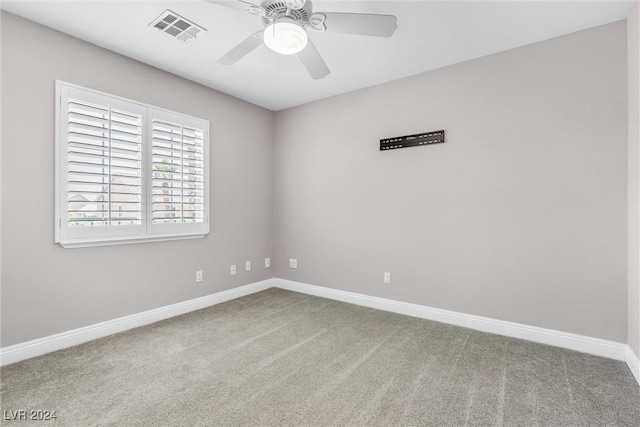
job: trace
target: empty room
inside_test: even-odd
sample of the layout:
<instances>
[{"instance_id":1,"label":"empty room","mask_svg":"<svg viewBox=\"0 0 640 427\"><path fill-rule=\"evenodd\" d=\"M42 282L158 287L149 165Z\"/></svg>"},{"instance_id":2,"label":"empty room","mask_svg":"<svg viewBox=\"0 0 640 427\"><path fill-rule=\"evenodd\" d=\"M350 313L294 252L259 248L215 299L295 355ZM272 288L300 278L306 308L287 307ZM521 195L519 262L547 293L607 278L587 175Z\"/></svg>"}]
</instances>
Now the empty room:
<instances>
[{"instance_id":1,"label":"empty room","mask_svg":"<svg viewBox=\"0 0 640 427\"><path fill-rule=\"evenodd\" d=\"M11 1L0 3L1 140L0 151L0 424L10 426L640 426L640 4L636 1L165 0Z\"/></svg>"}]
</instances>

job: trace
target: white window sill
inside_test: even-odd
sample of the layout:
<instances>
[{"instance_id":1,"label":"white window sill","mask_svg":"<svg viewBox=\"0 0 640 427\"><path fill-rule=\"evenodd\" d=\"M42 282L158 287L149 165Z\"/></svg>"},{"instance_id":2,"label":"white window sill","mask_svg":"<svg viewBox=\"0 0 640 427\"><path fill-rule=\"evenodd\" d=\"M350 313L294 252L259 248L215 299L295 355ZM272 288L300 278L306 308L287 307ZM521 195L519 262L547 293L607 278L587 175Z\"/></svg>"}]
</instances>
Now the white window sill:
<instances>
[{"instance_id":1,"label":"white window sill","mask_svg":"<svg viewBox=\"0 0 640 427\"><path fill-rule=\"evenodd\" d=\"M203 238L209 233L198 233L200 234L174 235L164 235L137 237L129 236L122 236L110 238L90 239L66 239L57 243L61 246L66 249L93 247L104 246L108 246L129 244L181 240Z\"/></svg>"}]
</instances>

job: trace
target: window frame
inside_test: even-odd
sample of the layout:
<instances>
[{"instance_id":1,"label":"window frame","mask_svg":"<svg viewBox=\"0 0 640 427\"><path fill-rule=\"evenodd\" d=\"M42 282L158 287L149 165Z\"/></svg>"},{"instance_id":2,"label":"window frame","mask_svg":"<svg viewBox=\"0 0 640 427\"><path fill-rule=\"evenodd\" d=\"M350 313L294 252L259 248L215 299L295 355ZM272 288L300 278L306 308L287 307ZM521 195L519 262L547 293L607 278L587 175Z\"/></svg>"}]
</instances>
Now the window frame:
<instances>
[{"instance_id":1,"label":"window frame","mask_svg":"<svg viewBox=\"0 0 640 427\"><path fill-rule=\"evenodd\" d=\"M203 238L210 233L210 124L208 120L181 113L62 81L55 80L55 177L54 182L55 207L54 242L65 248L73 248L190 239ZM68 101L72 92L85 92L89 99L78 98L89 102L107 98L117 108L124 109L133 108L135 113L142 115L141 154L141 193L140 197L142 208L140 225L68 227L68 180L69 170L67 161L69 140L64 133L68 130ZM153 167L152 144L152 122L154 118L177 121L182 125L193 126L203 130L203 223L152 224L152 206L153 196L152 185Z\"/></svg>"}]
</instances>

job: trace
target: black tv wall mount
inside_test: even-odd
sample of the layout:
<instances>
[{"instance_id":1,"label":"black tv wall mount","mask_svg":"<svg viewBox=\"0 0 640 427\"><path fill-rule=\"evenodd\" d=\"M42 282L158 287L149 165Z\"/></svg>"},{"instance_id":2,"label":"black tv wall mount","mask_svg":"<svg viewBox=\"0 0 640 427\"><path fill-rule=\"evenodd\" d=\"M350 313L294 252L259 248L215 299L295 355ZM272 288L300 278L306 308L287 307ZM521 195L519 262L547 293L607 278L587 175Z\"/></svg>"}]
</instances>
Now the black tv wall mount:
<instances>
[{"instance_id":1,"label":"black tv wall mount","mask_svg":"<svg viewBox=\"0 0 640 427\"><path fill-rule=\"evenodd\" d=\"M436 144L445 142L445 131L443 130L436 131L416 134L398 137L383 139L380 140L380 151L410 147L415 146Z\"/></svg>"}]
</instances>

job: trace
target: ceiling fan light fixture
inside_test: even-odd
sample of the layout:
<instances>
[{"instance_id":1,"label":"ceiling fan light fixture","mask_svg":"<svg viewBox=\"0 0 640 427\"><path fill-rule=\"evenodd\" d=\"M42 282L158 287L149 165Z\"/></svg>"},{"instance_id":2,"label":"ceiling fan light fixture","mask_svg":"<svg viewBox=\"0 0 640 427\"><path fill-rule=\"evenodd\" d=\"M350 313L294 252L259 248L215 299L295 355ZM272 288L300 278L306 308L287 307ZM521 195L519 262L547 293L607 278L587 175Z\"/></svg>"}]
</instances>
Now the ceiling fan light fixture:
<instances>
[{"instance_id":1,"label":"ceiling fan light fixture","mask_svg":"<svg viewBox=\"0 0 640 427\"><path fill-rule=\"evenodd\" d=\"M289 55L297 53L303 50L308 45L308 36L306 30L300 25L290 18L282 18L267 26L264 32L263 37L265 43L269 48L278 53L285 55Z\"/></svg>"}]
</instances>

